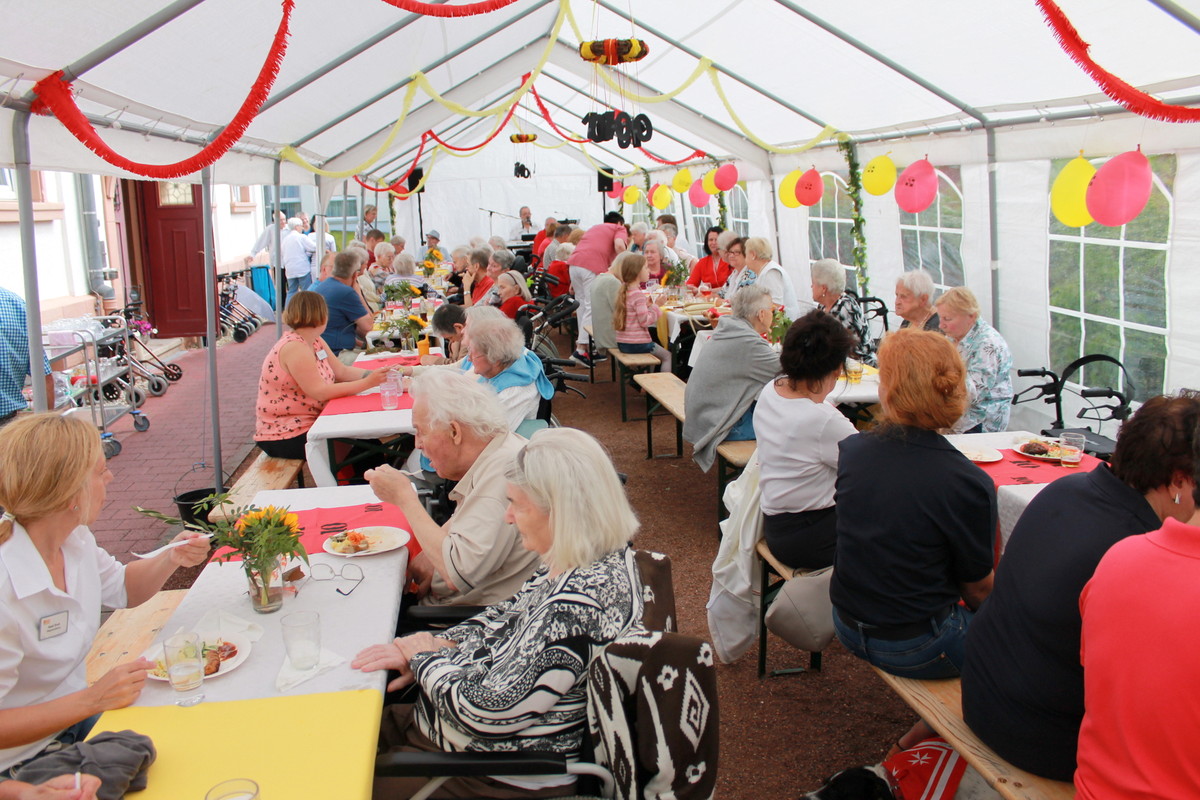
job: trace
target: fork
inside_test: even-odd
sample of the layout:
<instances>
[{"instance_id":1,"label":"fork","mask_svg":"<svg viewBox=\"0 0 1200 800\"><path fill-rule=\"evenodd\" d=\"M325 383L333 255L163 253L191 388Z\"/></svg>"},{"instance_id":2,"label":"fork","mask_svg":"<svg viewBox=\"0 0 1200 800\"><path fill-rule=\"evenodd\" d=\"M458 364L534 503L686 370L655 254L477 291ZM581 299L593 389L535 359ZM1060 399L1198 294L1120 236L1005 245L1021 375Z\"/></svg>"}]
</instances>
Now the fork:
<instances>
[{"instance_id":1,"label":"fork","mask_svg":"<svg viewBox=\"0 0 1200 800\"><path fill-rule=\"evenodd\" d=\"M188 544L197 539L207 540L212 538L213 533L205 533L198 537L172 542L146 553L131 553L134 557L145 559L152 558L168 550Z\"/></svg>"}]
</instances>

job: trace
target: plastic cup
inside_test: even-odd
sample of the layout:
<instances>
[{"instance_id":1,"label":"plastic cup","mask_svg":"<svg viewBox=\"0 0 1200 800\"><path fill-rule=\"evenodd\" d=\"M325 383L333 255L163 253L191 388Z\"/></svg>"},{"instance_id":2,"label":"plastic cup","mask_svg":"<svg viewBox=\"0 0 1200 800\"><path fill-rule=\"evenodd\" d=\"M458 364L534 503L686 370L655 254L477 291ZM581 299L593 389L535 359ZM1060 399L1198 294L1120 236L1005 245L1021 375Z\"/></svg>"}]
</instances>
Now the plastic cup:
<instances>
[{"instance_id":1,"label":"plastic cup","mask_svg":"<svg viewBox=\"0 0 1200 800\"><path fill-rule=\"evenodd\" d=\"M286 652L292 667L301 671L314 670L320 659L320 617L316 611L301 611L289 614L281 619L281 624Z\"/></svg>"},{"instance_id":2,"label":"plastic cup","mask_svg":"<svg viewBox=\"0 0 1200 800\"><path fill-rule=\"evenodd\" d=\"M1072 468L1078 467L1081 461L1086 439L1083 434L1073 433L1064 433L1059 436L1060 444L1060 463L1063 467Z\"/></svg>"},{"instance_id":3,"label":"plastic cup","mask_svg":"<svg viewBox=\"0 0 1200 800\"><path fill-rule=\"evenodd\" d=\"M260 797L258 784L254 781L249 779L232 779L218 784L212 787L205 796L205 800L256 800Z\"/></svg>"},{"instance_id":4,"label":"plastic cup","mask_svg":"<svg viewBox=\"0 0 1200 800\"><path fill-rule=\"evenodd\" d=\"M179 695L174 703L182 707L190 707L203 701L205 695L200 690L203 684L204 670L204 661L201 641L197 633L186 633L173 636L164 641L164 661L171 686Z\"/></svg>"},{"instance_id":5,"label":"plastic cup","mask_svg":"<svg viewBox=\"0 0 1200 800\"><path fill-rule=\"evenodd\" d=\"M857 384L861 383L863 372L863 366L861 362L853 359L847 359L845 367L848 383L853 384Z\"/></svg>"},{"instance_id":6,"label":"plastic cup","mask_svg":"<svg viewBox=\"0 0 1200 800\"><path fill-rule=\"evenodd\" d=\"M380 385L380 394L382 402L382 407L386 410L394 410L398 408L401 390L398 384L389 379Z\"/></svg>"}]
</instances>

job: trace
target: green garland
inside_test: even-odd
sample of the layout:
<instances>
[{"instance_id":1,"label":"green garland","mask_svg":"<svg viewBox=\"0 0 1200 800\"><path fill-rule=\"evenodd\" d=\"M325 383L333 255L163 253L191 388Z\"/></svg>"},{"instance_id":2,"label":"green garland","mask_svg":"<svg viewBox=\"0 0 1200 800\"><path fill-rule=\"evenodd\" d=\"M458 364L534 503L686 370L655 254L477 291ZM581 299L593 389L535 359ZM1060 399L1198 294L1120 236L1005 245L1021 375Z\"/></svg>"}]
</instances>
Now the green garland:
<instances>
[{"instance_id":1,"label":"green garland","mask_svg":"<svg viewBox=\"0 0 1200 800\"><path fill-rule=\"evenodd\" d=\"M728 211L726 201L726 191L719 191L717 195L718 207L718 219L717 224L724 230L730 230L727 223L728 215ZM714 157L709 157L715 168L719 168L721 165L720 161Z\"/></svg>"},{"instance_id":2,"label":"green garland","mask_svg":"<svg viewBox=\"0 0 1200 800\"><path fill-rule=\"evenodd\" d=\"M853 252L854 266L858 269L860 296L866 296L869 290L869 276L867 270L867 253L865 235L865 221L862 214L862 191L860 167L855 144L847 139L837 142L848 166L848 174L847 187L853 210L851 230L854 239Z\"/></svg>"},{"instance_id":3,"label":"green garland","mask_svg":"<svg viewBox=\"0 0 1200 800\"><path fill-rule=\"evenodd\" d=\"M649 172L643 169L644 191L644 196L647 208L650 228L654 228L655 213L655 209L653 205L650 201L651 177Z\"/></svg>"}]
</instances>

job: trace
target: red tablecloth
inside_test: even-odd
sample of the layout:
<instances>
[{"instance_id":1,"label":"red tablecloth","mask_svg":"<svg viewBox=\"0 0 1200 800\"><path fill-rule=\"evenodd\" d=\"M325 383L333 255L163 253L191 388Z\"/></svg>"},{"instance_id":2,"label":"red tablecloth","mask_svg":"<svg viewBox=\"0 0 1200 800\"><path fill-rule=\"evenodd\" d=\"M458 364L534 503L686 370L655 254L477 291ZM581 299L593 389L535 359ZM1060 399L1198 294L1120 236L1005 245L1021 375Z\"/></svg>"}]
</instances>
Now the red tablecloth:
<instances>
[{"instance_id":1,"label":"red tablecloth","mask_svg":"<svg viewBox=\"0 0 1200 800\"><path fill-rule=\"evenodd\" d=\"M1079 466L1073 468L1063 467L1057 462L1043 461L1027 457L1011 449L1004 449L999 451L1003 457L1003 461L978 464L992 479L997 488L1007 485L1030 484L1046 484L1065 476L1079 472L1089 472L1102 462L1091 455L1083 455Z\"/></svg>"},{"instance_id":2,"label":"red tablecloth","mask_svg":"<svg viewBox=\"0 0 1200 800\"><path fill-rule=\"evenodd\" d=\"M379 411L384 410L382 404L382 396L378 393L363 395L355 395L333 399L329 401L321 412L321 415L332 415ZM412 409L414 402L411 394L406 393L399 398L397 409Z\"/></svg>"},{"instance_id":3,"label":"red tablecloth","mask_svg":"<svg viewBox=\"0 0 1200 800\"><path fill-rule=\"evenodd\" d=\"M420 362L420 356L396 356L396 357L373 359L361 359L355 362L354 367L364 369L375 370L380 368L402 366L417 366Z\"/></svg>"},{"instance_id":4,"label":"red tablecloth","mask_svg":"<svg viewBox=\"0 0 1200 800\"><path fill-rule=\"evenodd\" d=\"M359 527L380 526L398 527L411 532L407 519L396 506L382 502L346 507L304 510L295 512L299 518L301 530L301 542L309 554L324 552L322 543L331 535ZM410 559L420 553L420 545L413 537L408 544ZM229 548L223 548L214 555L218 557L230 552ZM240 561L240 557L234 556L229 560Z\"/></svg>"}]
</instances>

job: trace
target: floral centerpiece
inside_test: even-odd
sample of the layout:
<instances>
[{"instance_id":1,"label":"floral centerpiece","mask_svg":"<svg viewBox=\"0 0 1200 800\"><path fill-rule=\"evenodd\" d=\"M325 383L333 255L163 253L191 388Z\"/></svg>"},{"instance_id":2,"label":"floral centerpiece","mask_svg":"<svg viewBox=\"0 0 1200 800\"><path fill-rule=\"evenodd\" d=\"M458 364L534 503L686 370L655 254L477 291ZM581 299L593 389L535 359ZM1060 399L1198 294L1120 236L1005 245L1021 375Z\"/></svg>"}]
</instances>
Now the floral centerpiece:
<instances>
[{"instance_id":1,"label":"floral centerpiece","mask_svg":"<svg viewBox=\"0 0 1200 800\"><path fill-rule=\"evenodd\" d=\"M289 559L298 558L308 564L308 554L300 540L299 517L287 509L271 506L260 508L251 506L234 510L229 516L214 522L203 521L189 522L140 507L135 508L141 513L169 524L212 533L214 547L228 550L216 557L225 563L239 557L248 581L252 606L258 613L269 613L280 609L283 599L283 566ZM197 505L203 509L214 508L225 502L228 494L208 496Z\"/></svg>"},{"instance_id":2,"label":"floral centerpiece","mask_svg":"<svg viewBox=\"0 0 1200 800\"><path fill-rule=\"evenodd\" d=\"M676 287L684 285L686 283L689 273L687 265L682 263L677 263L665 269L660 278L660 285Z\"/></svg>"},{"instance_id":3,"label":"floral centerpiece","mask_svg":"<svg viewBox=\"0 0 1200 800\"><path fill-rule=\"evenodd\" d=\"M772 323L767 335L770 343L781 343L792 323L792 321L781 308L776 308L773 313Z\"/></svg>"},{"instance_id":4,"label":"floral centerpiece","mask_svg":"<svg viewBox=\"0 0 1200 800\"><path fill-rule=\"evenodd\" d=\"M409 281L401 279L385 284L382 290L385 300L400 302L407 306L412 299L423 297L423 292L420 286L414 284Z\"/></svg>"},{"instance_id":5,"label":"floral centerpiece","mask_svg":"<svg viewBox=\"0 0 1200 800\"><path fill-rule=\"evenodd\" d=\"M427 250L422 268L424 275L428 278L432 276L437 268L442 264L444 257L439 248L432 247Z\"/></svg>"}]
</instances>

